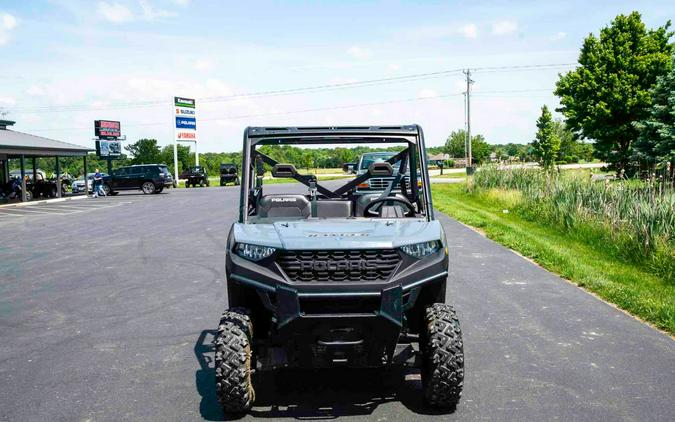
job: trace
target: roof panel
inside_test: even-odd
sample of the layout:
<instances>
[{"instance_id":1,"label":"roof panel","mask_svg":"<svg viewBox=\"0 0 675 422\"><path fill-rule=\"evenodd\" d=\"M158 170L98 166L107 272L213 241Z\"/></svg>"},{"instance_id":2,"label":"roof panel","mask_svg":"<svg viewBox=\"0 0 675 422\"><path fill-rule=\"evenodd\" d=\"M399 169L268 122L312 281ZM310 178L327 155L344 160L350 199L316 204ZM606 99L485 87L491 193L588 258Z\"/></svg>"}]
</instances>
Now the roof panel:
<instances>
[{"instance_id":1,"label":"roof panel","mask_svg":"<svg viewBox=\"0 0 675 422\"><path fill-rule=\"evenodd\" d=\"M6 129L0 131L0 153L4 149L26 149L37 150L44 149L52 152L59 150L70 152L79 152L86 153L94 149L82 146L65 142L29 134L12 130Z\"/></svg>"}]
</instances>

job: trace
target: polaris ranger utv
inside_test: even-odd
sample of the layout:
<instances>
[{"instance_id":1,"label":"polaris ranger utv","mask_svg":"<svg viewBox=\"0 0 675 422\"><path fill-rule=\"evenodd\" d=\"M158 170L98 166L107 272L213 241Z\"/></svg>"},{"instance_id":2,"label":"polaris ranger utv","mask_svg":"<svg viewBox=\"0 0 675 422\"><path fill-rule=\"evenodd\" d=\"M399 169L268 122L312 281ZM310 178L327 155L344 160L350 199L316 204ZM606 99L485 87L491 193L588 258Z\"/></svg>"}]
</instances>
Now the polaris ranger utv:
<instances>
[{"instance_id":1,"label":"polaris ranger utv","mask_svg":"<svg viewBox=\"0 0 675 422\"><path fill-rule=\"evenodd\" d=\"M209 182L208 175L205 168L201 166L190 166L187 170L183 171L179 177L181 179L185 179L185 187L188 188L192 185L194 187L198 185L202 187L209 186Z\"/></svg>"},{"instance_id":2,"label":"polaris ranger utv","mask_svg":"<svg viewBox=\"0 0 675 422\"><path fill-rule=\"evenodd\" d=\"M220 186L226 186L229 181L235 185L239 185L240 181L239 177L237 173L237 166L233 163L220 163Z\"/></svg>"},{"instance_id":3,"label":"polaris ranger utv","mask_svg":"<svg viewBox=\"0 0 675 422\"><path fill-rule=\"evenodd\" d=\"M422 129L416 125L407 126L365 127L247 128L244 134L239 221L232 225L227 241L226 262L228 309L224 312L214 339L217 396L225 412L244 412L252 407L254 396L253 372L283 368L370 367L404 365L420 367L425 402L430 406L453 409L459 401L463 385L463 343L458 319L452 306L445 304L448 254L442 225L434 218ZM261 152L259 147L266 145L346 145L399 145L401 150L383 161L371 163L366 171L341 186L335 181L322 185L312 176L300 174L293 165L278 162ZM355 194L358 185L370 178L384 178L391 180L384 191L370 194ZM266 168L271 168L272 177L292 178L300 183L275 186L275 194L264 193L262 181Z\"/></svg>"}]
</instances>

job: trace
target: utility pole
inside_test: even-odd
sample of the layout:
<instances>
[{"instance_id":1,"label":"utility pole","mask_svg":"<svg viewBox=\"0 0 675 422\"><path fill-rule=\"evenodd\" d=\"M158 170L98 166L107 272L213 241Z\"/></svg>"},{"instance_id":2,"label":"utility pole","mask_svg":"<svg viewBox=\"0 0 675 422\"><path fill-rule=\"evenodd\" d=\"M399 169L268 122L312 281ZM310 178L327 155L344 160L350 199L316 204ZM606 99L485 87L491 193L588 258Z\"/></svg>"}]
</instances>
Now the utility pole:
<instances>
[{"instance_id":1,"label":"utility pole","mask_svg":"<svg viewBox=\"0 0 675 422\"><path fill-rule=\"evenodd\" d=\"M464 117L464 130L465 134L464 141L464 150L465 166L469 165L468 164L468 157L467 153L468 151L467 130L467 93L466 90L463 94Z\"/></svg>"},{"instance_id":2,"label":"utility pole","mask_svg":"<svg viewBox=\"0 0 675 422\"><path fill-rule=\"evenodd\" d=\"M467 171L472 165L471 137L470 114L470 85L474 82L471 78L471 72L469 68L462 72L466 75L466 110L467 132L467 142L468 148L466 148L468 157L467 158Z\"/></svg>"}]
</instances>

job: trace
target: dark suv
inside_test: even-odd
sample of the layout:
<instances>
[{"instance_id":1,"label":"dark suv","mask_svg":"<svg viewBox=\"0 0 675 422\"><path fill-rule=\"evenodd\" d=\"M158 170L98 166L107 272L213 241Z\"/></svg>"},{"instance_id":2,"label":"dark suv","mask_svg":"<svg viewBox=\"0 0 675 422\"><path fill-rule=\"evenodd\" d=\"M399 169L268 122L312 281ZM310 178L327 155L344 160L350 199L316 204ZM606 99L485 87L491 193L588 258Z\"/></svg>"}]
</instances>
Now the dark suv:
<instances>
[{"instance_id":1,"label":"dark suv","mask_svg":"<svg viewBox=\"0 0 675 422\"><path fill-rule=\"evenodd\" d=\"M119 168L113 171L111 175L103 178L104 185L103 187L107 194L115 194L121 190L142 190L144 194L161 193L165 187L168 188L174 185L173 179L166 165L160 164L145 164L141 165L135 165Z\"/></svg>"}]
</instances>

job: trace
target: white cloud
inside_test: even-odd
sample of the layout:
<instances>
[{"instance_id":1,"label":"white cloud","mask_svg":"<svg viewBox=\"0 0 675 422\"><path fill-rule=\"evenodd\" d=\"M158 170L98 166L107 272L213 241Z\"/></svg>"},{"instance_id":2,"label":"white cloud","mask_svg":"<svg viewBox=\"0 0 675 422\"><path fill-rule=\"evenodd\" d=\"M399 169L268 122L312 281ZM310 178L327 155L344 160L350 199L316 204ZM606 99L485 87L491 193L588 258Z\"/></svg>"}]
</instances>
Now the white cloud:
<instances>
[{"instance_id":1,"label":"white cloud","mask_svg":"<svg viewBox=\"0 0 675 422\"><path fill-rule=\"evenodd\" d=\"M26 90L26 94L30 96L42 96L46 94L45 90L41 87L37 85L32 85Z\"/></svg>"},{"instance_id":2,"label":"white cloud","mask_svg":"<svg viewBox=\"0 0 675 422\"><path fill-rule=\"evenodd\" d=\"M492 33L496 35L504 35L511 34L517 32L518 28L518 23L514 21L505 20L503 21L495 22L492 26Z\"/></svg>"},{"instance_id":3,"label":"white cloud","mask_svg":"<svg viewBox=\"0 0 675 422\"><path fill-rule=\"evenodd\" d=\"M10 39L10 32L18 25L18 21L13 15L6 13L0 13L0 46L8 43Z\"/></svg>"},{"instance_id":4,"label":"white cloud","mask_svg":"<svg viewBox=\"0 0 675 422\"><path fill-rule=\"evenodd\" d=\"M145 0L139 0L140 5L143 13L143 19L147 21L152 21L163 18L176 16L176 13L161 9L157 9L152 6L149 1Z\"/></svg>"},{"instance_id":5,"label":"white cloud","mask_svg":"<svg viewBox=\"0 0 675 422\"><path fill-rule=\"evenodd\" d=\"M194 62L193 67L196 70L205 71L209 70L213 68L213 64L209 60L199 59Z\"/></svg>"},{"instance_id":6,"label":"white cloud","mask_svg":"<svg viewBox=\"0 0 675 422\"><path fill-rule=\"evenodd\" d=\"M328 80L329 84L333 84L337 85L344 84L351 84L359 81L355 78L335 77Z\"/></svg>"},{"instance_id":7,"label":"white cloud","mask_svg":"<svg viewBox=\"0 0 675 422\"><path fill-rule=\"evenodd\" d=\"M358 46L352 46L347 50L347 54L357 59L367 59L371 57L373 53L369 50Z\"/></svg>"},{"instance_id":8,"label":"white cloud","mask_svg":"<svg viewBox=\"0 0 675 422\"><path fill-rule=\"evenodd\" d=\"M459 27L458 30L459 33L466 38L476 38L478 34L478 30L476 25L472 23L468 23Z\"/></svg>"},{"instance_id":9,"label":"white cloud","mask_svg":"<svg viewBox=\"0 0 675 422\"><path fill-rule=\"evenodd\" d=\"M0 14L1 18L0 20L1 22L0 26L2 29L9 30L14 29L17 25L17 19L12 15L5 13L1 15Z\"/></svg>"},{"instance_id":10,"label":"white cloud","mask_svg":"<svg viewBox=\"0 0 675 422\"><path fill-rule=\"evenodd\" d=\"M400 70L400 65L396 63L391 63L390 65L389 63L387 70L391 72L395 72L399 70Z\"/></svg>"},{"instance_id":11,"label":"white cloud","mask_svg":"<svg viewBox=\"0 0 675 422\"><path fill-rule=\"evenodd\" d=\"M162 9L155 8L148 0L137 0L140 7L140 13L135 13L130 8L123 4L119 3L109 3L105 1L99 2L98 9L98 13L107 20L113 23L124 23L138 20L149 21L147 22L158 20L164 18L173 17L178 14Z\"/></svg>"},{"instance_id":12,"label":"white cloud","mask_svg":"<svg viewBox=\"0 0 675 422\"><path fill-rule=\"evenodd\" d=\"M121 23L128 22L134 20L134 16L132 12L129 8L124 5L119 3L115 3L99 2L97 12L107 20L113 23Z\"/></svg>"},{"instance_id":13,"label":"white cloud","mask_svg":"<svg viewBox=\"0 0 675 422\"><path fill-rule=\"evenodd\" d=\"M562 39L566 37L567 35L566 33L561 31L562 32L558 32L555 34L550 36L549 39L552 41L557 41Z\"/></svg>"},{"instance_id":14,"label":"white cloud","mask_svg":"<svg viewBox=\"0 0 675 422\"><path fill-rule=\"evenodd\" d=\"M417 96L419 98L431 98L438 97L438 92L432 89L426 88L418 91Z\"/></svg>"},{"instance_id":15,"label":"white cloud","mask_svg":"<svg viewBox=\"0 0 675 422\"><path fill-rule=\"evenodd\" d=\"M181 6L187 6L190 2L192 0L171 0L174 1L172 2Z\"/></svg>"},{"instance_id":16,"label":"white cloud","mask_svg":"<svg viewBox=\"0 0 675 422\"><path fill-rule=\"evenodd\" d=\"M422 27L413 28L405 32L405 34L408 38L418 42L420 41L433 40L439 40L457 36L458 35L463 37L472 39L478 37L478 28L476 24L470 22L468 23L456 23L442 26L438 25L430 25Z\"/></svg>"},{"instance_id":17,"label":"white cloud","mask_svg":"<svg viewBox=\"0 0 675 422\"><path fill-rule=\"evenodd\" d=\"M0 97L0 105L3 105L12 106L16 104L16 100L12 97Z\"/></svg>"}]
</instances>

